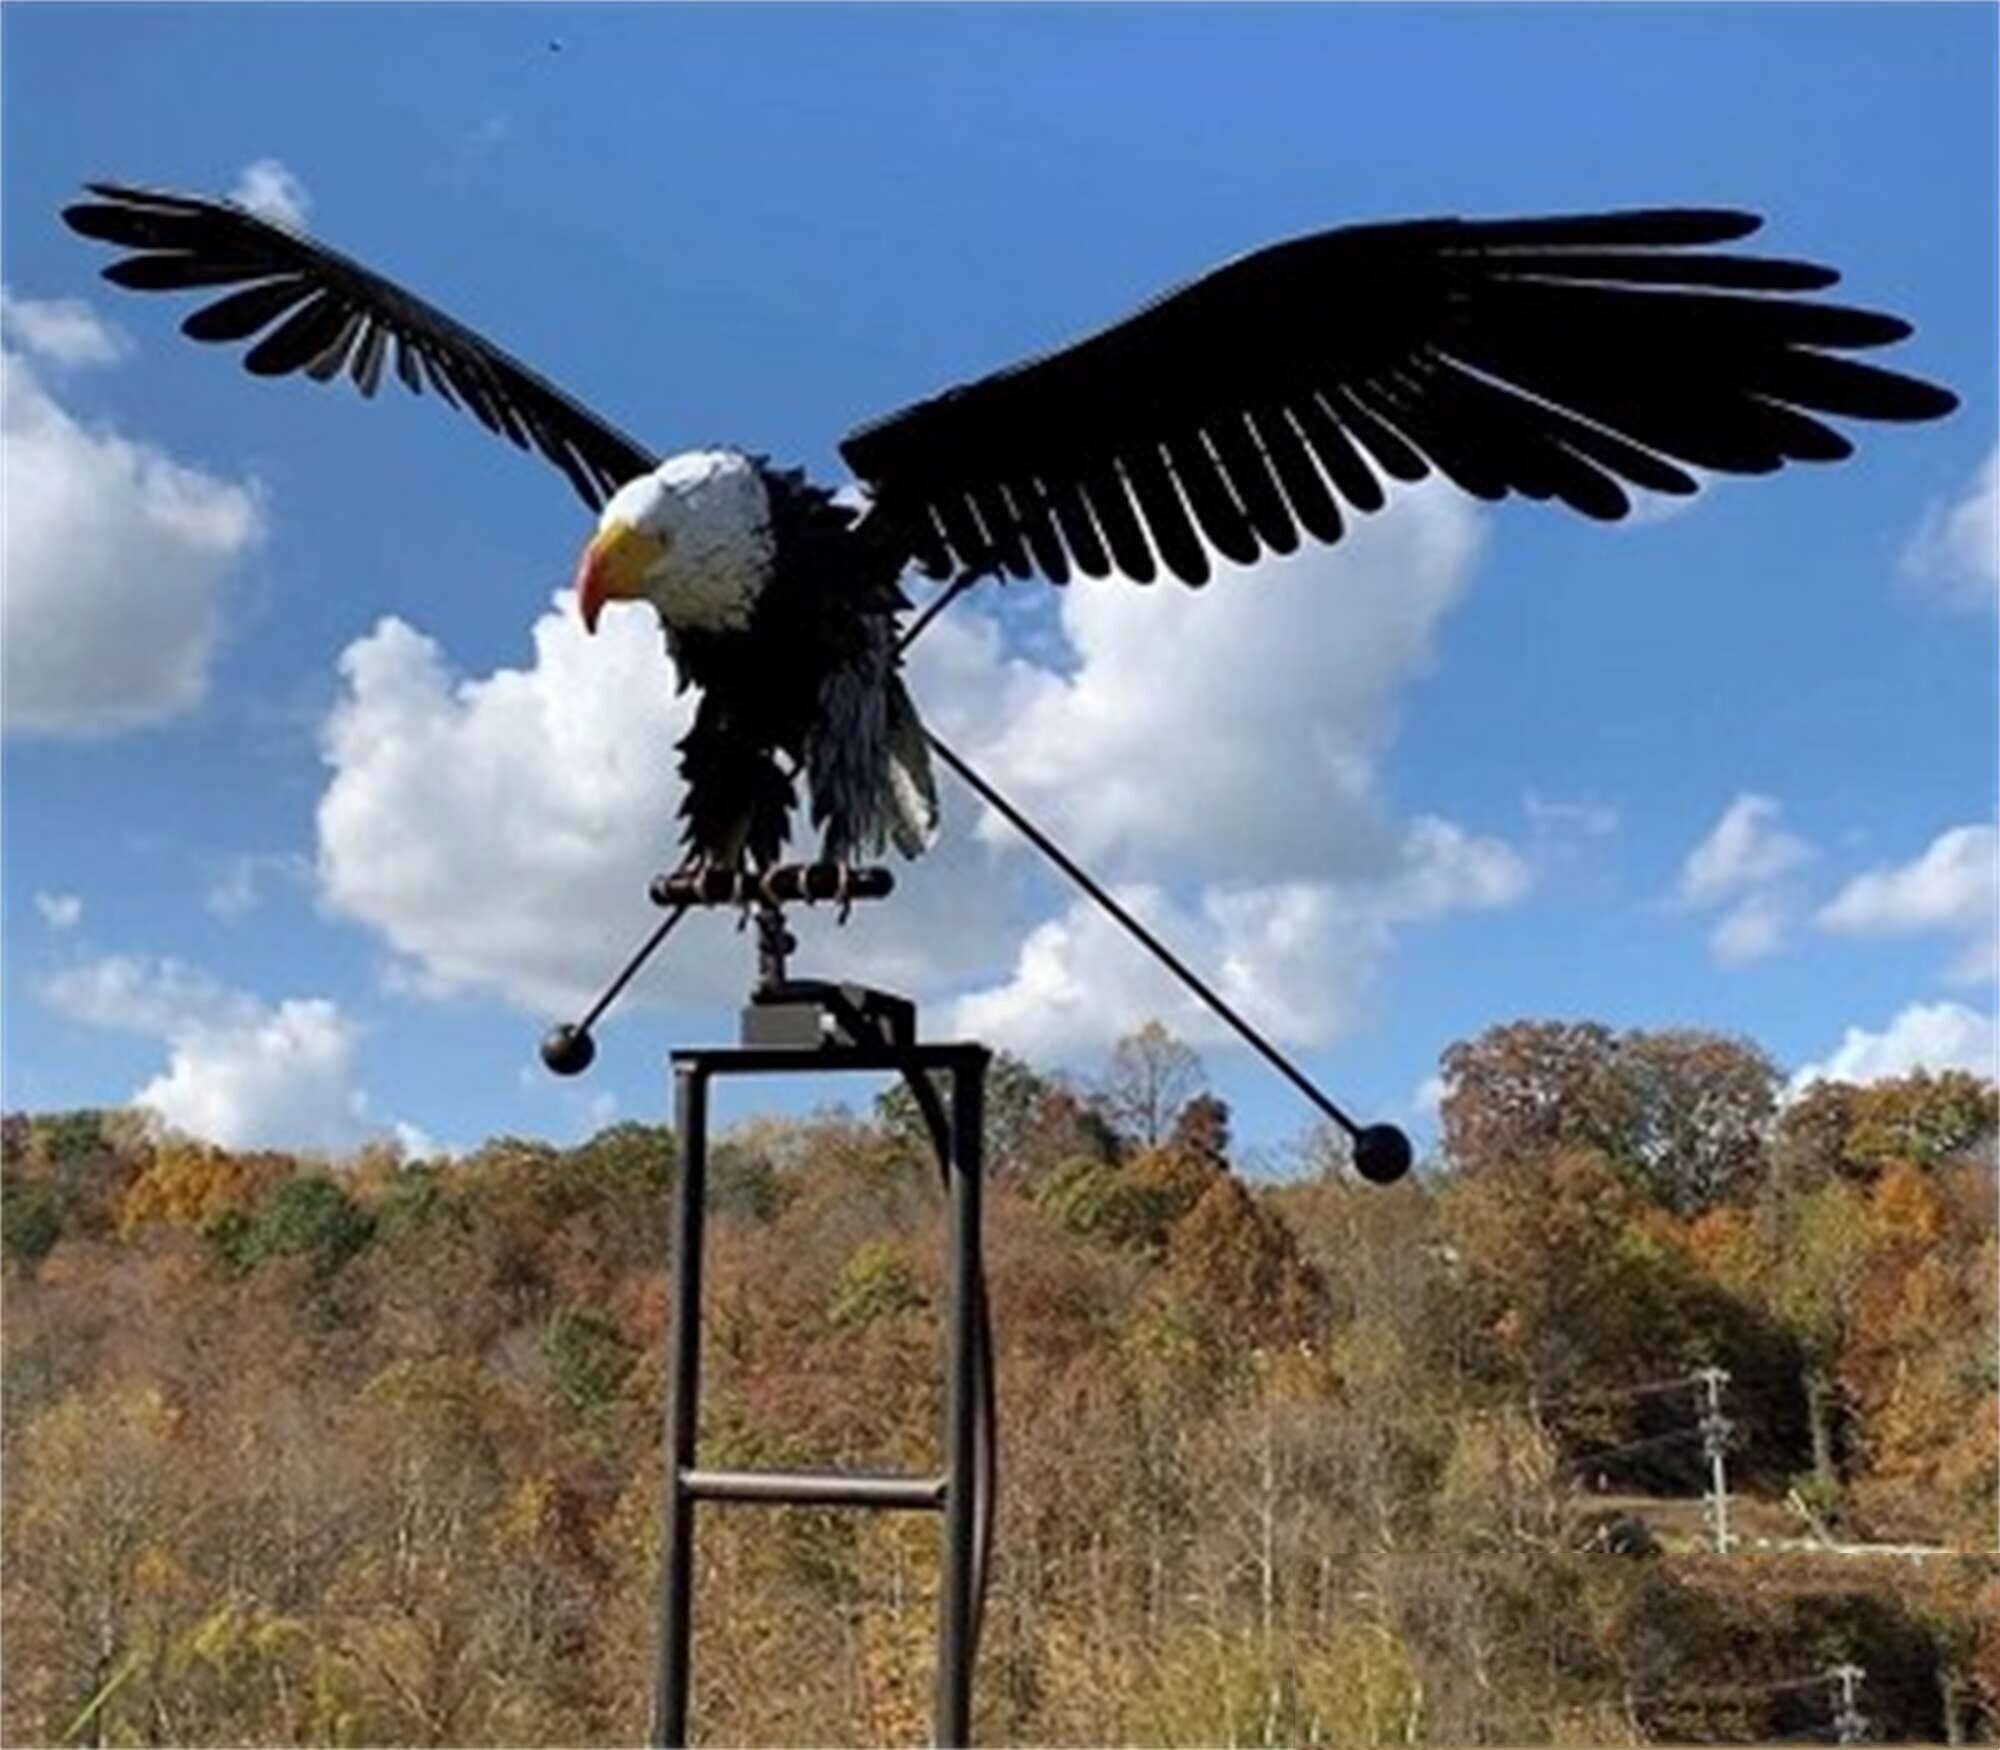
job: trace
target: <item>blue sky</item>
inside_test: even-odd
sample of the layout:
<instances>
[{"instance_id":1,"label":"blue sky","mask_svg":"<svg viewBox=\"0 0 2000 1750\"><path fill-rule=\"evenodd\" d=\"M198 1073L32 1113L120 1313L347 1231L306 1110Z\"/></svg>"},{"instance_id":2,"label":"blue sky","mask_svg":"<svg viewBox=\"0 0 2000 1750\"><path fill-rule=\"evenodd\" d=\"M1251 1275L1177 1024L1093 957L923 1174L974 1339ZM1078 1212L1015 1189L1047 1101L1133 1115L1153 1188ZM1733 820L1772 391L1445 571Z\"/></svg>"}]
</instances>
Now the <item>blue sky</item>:
<instances>
[{"instance_id":1,"label":"blue sky","mask_svg":"<svg viewBox=\"0 0 2000 1750\"><path fill-rule=\"evenodd\" d=\"M301 202L309 228L478 326L662 452L728 442L842 479L833 445L851 424L1110 319L1158 288L1266 239L1358 219L1669 203L1749 206L1772 220L1758 245L1842 267L1842 296L1916 322L1893 359L1964 397L1942 425L1861 430L1855 461L1715 487L1690 508L1607 530L1534 506L1473 507L1440 487L1407 494L1338 551L1219 580L1206 594L1021 584L953 609L914 664L921 706L1277 1031L1350 1109L1416 1122L1443 1045L1524 1014L1745 1032L1794 1072L1992 1061L1994 881L1995 10L1989 7L203 8L42 5L6 13L0 206L6 292L5 1100L32 1109L146 1098L176 1123L226 1139L345 1148L381 1131L461 1145L501 1131L570 1138L611 1116L657 1116L667 1046L728 1038L748 951L717 919L677 942L577 1085L538 1072L532 1043L650 924L643 884L670 849L669 686L653 636L629 616L588 645L554 602L588 526L560 478L431 405L260 381L173 333L185 302L120 294L54 215L86 176ZM1200 1025L955 788L944 843L891 910L842 935L815 918L799 968L869 974L922 996L933 1035L962 1027L1087 1074L1115 1033L1155 1010L1195 1037L1251 1141L1276 1146L1309 1116L1282 1082Z\"/></svg>"}]
</instances>

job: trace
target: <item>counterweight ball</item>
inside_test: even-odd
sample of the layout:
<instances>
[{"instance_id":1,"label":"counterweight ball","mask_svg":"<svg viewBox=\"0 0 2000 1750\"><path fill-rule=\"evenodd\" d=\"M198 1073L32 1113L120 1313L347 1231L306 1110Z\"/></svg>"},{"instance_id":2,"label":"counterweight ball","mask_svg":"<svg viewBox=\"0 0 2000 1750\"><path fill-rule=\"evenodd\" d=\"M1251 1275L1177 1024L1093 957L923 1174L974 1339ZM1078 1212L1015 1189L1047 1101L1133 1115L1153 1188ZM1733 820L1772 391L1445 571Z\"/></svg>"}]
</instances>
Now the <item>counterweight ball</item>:
<instances>
[{"instance_id":1,"label":"counterweight ball","mask_svg":"<svg viewBox=\"0 0 2000 1750\"><path fill-rule=\"evenodd\" d=\"M552 1027L543 1037L540 1047L541 1058L549 1071L562 1076L573 1076L581 1073L592 1064L595 1054L594 1041L589 1033L568 1022Z\"/></svg>"},{"instance_id":2,"label":"counterweight ball","mask_svg":"<svg viewBox=\"0 0 2000 1750\"><path fill-rule=\"evenodd\" d=\"M1392 1124L1381 1123L1364 1127L1354 1139L1352 1154L1354 1169L1371 1182L1385 1185L1401 1178L1414 1162L1412 1145L1404 1132Z\"/></svg>"}]
</instances>

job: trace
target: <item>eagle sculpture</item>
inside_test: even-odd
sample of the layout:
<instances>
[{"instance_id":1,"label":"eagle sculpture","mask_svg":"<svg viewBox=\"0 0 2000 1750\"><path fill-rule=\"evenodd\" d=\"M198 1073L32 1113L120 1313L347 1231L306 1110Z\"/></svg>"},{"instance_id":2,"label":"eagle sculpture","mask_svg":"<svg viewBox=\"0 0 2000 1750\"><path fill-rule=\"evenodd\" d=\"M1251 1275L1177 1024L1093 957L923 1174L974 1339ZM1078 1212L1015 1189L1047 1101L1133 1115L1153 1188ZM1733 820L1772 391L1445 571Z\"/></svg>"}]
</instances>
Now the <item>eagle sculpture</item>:
<instances>
[{"instance_id":1,"label":"eagle sculpture","mask_svg":"<svg viewBox=\"0 0 2000 1750\"><path fill-rule=\"evenodd\" d=\"M923 728L898 672L899 580L912 563L939 580L998 575L1208 582L1216 555L1239 564L1340 538L1351 517L1383 507L1386 480L1414 481L1434 470L1481 500L1517 493L1611 522L1631 509L1627 489L1693 494L1698 470L1748 475L1849 456L1850 442L1816 415L1913 422L1946 415L1957 398L1935 385L1842 356L1905 339L1911 326L1894 316L1806 298L1838 281L1826 266L1723 250L1763 222L1733 210L1656 209L1497 220L1431 219L1330 229L1257 249L1161 295L1108 328L857 427L839 445L862 488L860 508L757 455L720 447L659 458L470 328L342 254L230 202L98 182L62 215L77 233L129 250L103 276L136 291L232 288L181 324L196 341L245 343L251 373L350 379L372 397L388 367L558 468L599 519L575 574L578 609L591 631L610 601L651 602L682 681L701 696L680 752L689 863L759 871L779 861L803 775L824 858L843 867L890 844L913 857L933 838L938 813Z\"/></svg>"}]
</instances>

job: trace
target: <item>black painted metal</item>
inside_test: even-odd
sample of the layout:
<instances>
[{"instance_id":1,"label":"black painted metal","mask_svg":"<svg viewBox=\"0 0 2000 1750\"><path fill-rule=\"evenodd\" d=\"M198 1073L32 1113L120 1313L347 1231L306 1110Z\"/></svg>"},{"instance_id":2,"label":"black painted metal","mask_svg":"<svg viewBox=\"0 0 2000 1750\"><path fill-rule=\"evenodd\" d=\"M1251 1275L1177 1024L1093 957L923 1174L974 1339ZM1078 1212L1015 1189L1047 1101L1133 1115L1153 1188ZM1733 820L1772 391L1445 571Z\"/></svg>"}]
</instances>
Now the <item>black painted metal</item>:
<instances>
[{"instance_id":1,"label":"black painted metal","mask_svg":"<svg viewBox=\"0 0 2000 1750\"><path fill-rule=\"evenodd\" d=\"M895 888L894 871L882 866L848 868L828 863L783 864L756 874L746 869L715 867L699 870L679 870L655 876L648 891L656 904L669 907L775 905L797 903L869 901L887 898Z\"/></svg>"},{"instance_id":2,"label":"black painted metal","mask_svg":"<svg viewBox=\"0 0 2000 1750\"><path fill-rule=\"evenodd\" d=\"M694 1468L698 1422L701 1286L706 1178L708 1069L702 1063L685 1061L675 1055L678 1162L674 1194L672 1278L673 1318L669 1350L660 1627L650 1743L658 1746L686 1743L692 1590L693 1499L684 1486L685 1473Z\"/></svg>"},{"instance_id":3,"label":"black painted metal","mask_svg":"<svg viewBox=\"0 0 2000 1750\"><path fill-rule=\"evenodd\" d=\"M953 1071L951 1122L949 1276L951 1285L947 1327L946 1467L951 1483L945 1499L944 1572L939 1611L934 1740L939 1745L963 1745L970 1741L971 1670L977 1634L975 1584L976 1499L975 1486L977 1394L981 1339L983 1291L980 1252L984 1051L973 1074Z\"/></svg>"},{"instance_id":4,"label":"black painted metal","mask_svg":"<svg viewBox=\"0 0 2000 1750\"><path fill-rule=\"evenodd\" d=\"M853 1473L755 1472L727 1470L690 1470L683 1473L682 1488L696 1501L829 1506L856 1505L905 1510L942 1510L948 1497L949 1477L924 1478Z\"/></svg>"},{"instance_id":5,"label":"black painted metal","mask_svg":"<svg viewBox=\"0 0 2000 1750\"><path fill-rule=\"evenodd\" d=\"M668 1352L665 1493L659 1633L649 1742L657 1747L686 1745L690 1702L694 1534L696 1502L847 1506L886 1510L942 1510L944 1521L933 1742L944 1747L969 1743L985 1515L990 1509L991 1453L981 1454L991 1423L990 1353L980 1252L984 1079L991 1054L982 1045L877 1043L682 1049L672 1052L680 1162L674 1190L672 1329ZM700 1324L709 1083L714 1077L803 1072L895 1072L928 1093L941 1073L950 1083L947 1172L950 1204L947 1268L945 1470L936 1478L829 1473L757 1473L697 1468Z\"/></svg>"}]
</instances>

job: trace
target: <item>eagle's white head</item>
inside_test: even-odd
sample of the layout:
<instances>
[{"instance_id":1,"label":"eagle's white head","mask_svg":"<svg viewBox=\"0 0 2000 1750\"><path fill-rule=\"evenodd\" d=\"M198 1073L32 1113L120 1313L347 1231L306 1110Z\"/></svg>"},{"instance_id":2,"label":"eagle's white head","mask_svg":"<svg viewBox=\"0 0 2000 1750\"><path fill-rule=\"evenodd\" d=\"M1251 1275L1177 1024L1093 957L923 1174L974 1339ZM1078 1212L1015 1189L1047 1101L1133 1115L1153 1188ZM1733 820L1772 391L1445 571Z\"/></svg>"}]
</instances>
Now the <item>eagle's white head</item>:
<instances>
[{"instance_id":1,"label":"eagle's white head","mask_svg":"<svg viewBox=\"0 0 2000 1750\"><path fill-rule=\"evenodd\" d=\"M740 630L747 626L759 596L770 579L775 555L769 493L757 462L737 451L713 450L682 453L621 487L603 507L598 528L580 559L575 579L579 607L586 629L593 632L605 603L616 600L650 600L667 629Z\"/></svg>"}]
</instances>

